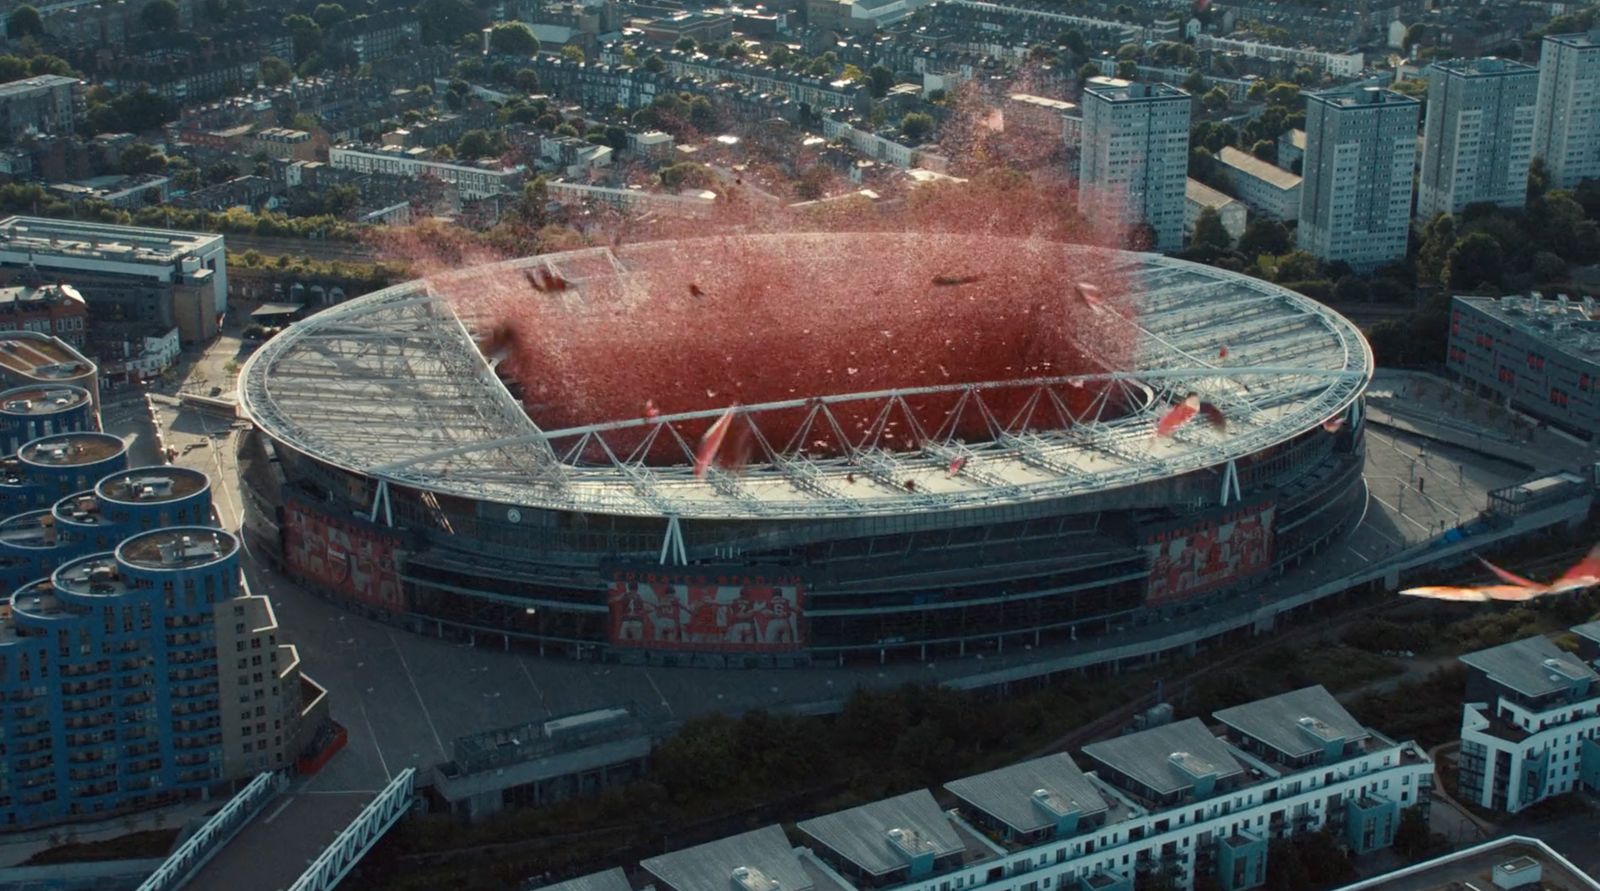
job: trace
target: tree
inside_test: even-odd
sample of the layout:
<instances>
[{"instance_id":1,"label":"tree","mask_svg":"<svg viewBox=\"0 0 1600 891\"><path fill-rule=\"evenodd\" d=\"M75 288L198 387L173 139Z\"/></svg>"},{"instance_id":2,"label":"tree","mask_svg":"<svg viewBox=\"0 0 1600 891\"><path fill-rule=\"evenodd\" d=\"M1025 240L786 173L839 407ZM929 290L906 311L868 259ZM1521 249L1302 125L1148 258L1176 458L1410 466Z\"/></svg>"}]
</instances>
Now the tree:
<instances>
[{"instance_id":1,"label":"tree","mask_svg":"<svg viewBox=\"0 0 1600 891\"><path fill-rule=\"evenodd\" d=\"M582 63L586 62L586 56L582 47L574 44L566 44L561 47L560 53L561 57L571 62Z\"/></svg>"},{"instance_id":2,"label":"tree","mask_svg":"<svg viewBox=\"0 0 1600 891\"><path fill-rule=\"evenodd\" d=\"M1206 87L1206 82L1204 77L1199 70L1193 70L1184 80L1182 84L1183 88L1192 95L1197 95L1202 93Z\"/></svg>"},{"instance_id":3,"label":"tree","mask_svg":"<svg viewBox=\"0 0 1600 891\"><path fill-rule=\"evenodd\" d=\"M734 60L746 58L748 55L748 50L741 40L730 40L723 48L722 54L725 59Z\"/></svg>"},{"instance_id":4,"label":"tree","mask_svg":"<svg viewBox=\"0 0 1600 891\"><path fill-rule=\"evenodd\" d=\"M1257 219L1249 223L1238 241L1238 252L1249 258L1265 255L1276 255L1286 253L1291 249L1292 243L1287 229L1280 221L1269 219Z\"/></svg>"},{"instance_id":5,"label":"tree","mask_svg":"<svg viewBox=\"0 0 1600 891\"><path fill-rule=\"evenodd\" d=\"M885 66L879 65L873 65L867 73L870 93L874 98L883 98L894 85L895 79L893 72Z\"/></svg>"},{"instance_id":6,"label":"tree","mask_svg":"<svg viewBox=\"0 0 1600 891\"><path fill-rule=\"evenodd\" d=\"M502 54L529 57L536 55L540 50L540 41L529 26L521 22L497 22L490 30L489 43L491 51Z\"/></svg>"},{"instance_id":7,"label":"tree","mask_svg":"<svg viewBox=\"0 0 1600 891\"><path fill-rule=\"evenodd\" d=\"M1296 250L1279 257L1275 269L1274 280L1278 282L1305 282L1315 279L1317 274L1317 260L1311 253L1301 250Z\"/></svg>"},{"instance_id":8,"label":"tree","mask_svg":"<svg viewBox=\"0 0 1600 891\"><path fill-rule=\"evenodd\" d=\"M37 9L31 5L23 4L11 12L6 19L6 34L9 39L14 40L30 37L38 38L44 36L45 32L43 21L41 16Z\"/></svg>"},{"instance_id":9,"label":"tree","mask_svg":"<svg viewBox=\"0 0 1600 891\"><path fill-rule=\"evenodd\" d=\"M702 165L692 162L681 162L664 168L659 172L658 176L663 187L674 192L686 187L693 188L703 188L712 182L710 171Z\"/></svg>"},{"instance_id":10,"label":"tree","mask_svg":"<svg viewBox=\"0 0 1600 891\"><path fill-rule=\"evenodd\" d=\"M1117 68L1117 77L1124 79L1133 79L1137 74L1137 62L1130 60L1123 60L1118 63Z\"/></svg>"},{"instance_id":11,"label":"tree","mask_svg":"<svg viewBox=\"0 0 1600 891\"><path fill-rule=\"evenodd\" d=\"M1247 98L1251 101L1265 101L1268 91L1269 84L1264 80L1255 80L1247 90Z\"/></svg>"},{"instance_id":12,"label":"tree","mask_svg":"<svg viewBox=\"0 0 1600 891\"><path fill-rule=\"evenodd\" d=\"M1078 69L1077 74L1080 85L1086 83L1093 78L1101 76L1101 70L1099 66L1092 62L1086 62Z\"/></svg>"},{"instance_id":13,"label":"tree","mask_svg":"<svg viewBox=\"0 0 1600 891\"><path fill-rule=\"evenodd\" d=\"M1277 106L1286 108L1291 107L1298 103L1301 97L1301 91L1298 85L1291 83L1278 83L1266 90L1265 98L1269 105Z\"/></svg>"},{"instance_id":14,"label":"tree","mask_svg":"<svg viewBox=\"0 0 1600 891\"><path fill-rule=\"evenodd\" d=\"M1357 303L1364 303L1371 299L1371 291L1367 283L1354 275L1346 275L1336 281L1332 294L1333 300L1342 305Z\"/></svg>"},{"instance_id":15,"label":"tree","mask_svg":"<svg viewBox=\"0 0 1600 891\"><path fill-rule=\"evenodd\" d=\"M1408 54L1425 40L1427 36L1427 27L1425 23L1419 22L1408 27L1404 34L1402 45L1403 51Z\"/></svg>"},{"instance_id":16,"label":"tree","mask_svg":"<svg viewBox=\"0 0 1600 891\"><path fill-rule=\"evenodd\" d=\"M694 52L696 48L696 43L693 38L685 36L676 41L674 48L679 51L687 53Z\"/></svg>"},{"instance_id":17,"label":"tree","mask_svg":"<svg viewBox=\"0 0 1600 891\"><path fill-rule=\"evenodd\" d=\"M1219 86L1213 88L1202 96L1201 101L1203 105L1208 111L1215 112L1226 109L1229 104L1229 97L1225 89Z\"/></svg>"},{"instance_id":18,"label":"tree","mask_svg":"<svg viewBox=\"0 0 1600 891\"><path fill-rule=\"evenodd\" d=\"M1426 808L1420 805L1414 805L1403 810L1394 834L1393 847L1396 852L1408 860L1414 862L1421 859L1428 851L1431 844L1431 834Z\"/></svg>"},{"instance_id":19,"label":"tree","mask_svg":"<svg viewBox=\"0 0 1600 891\"><path fill-rule=\"evenodd\" d=\"M901 130L905 137L915 143L919 143L923 141L932 133L935 122L931 115L919 112L914 112L905 115L901 121Z\"/></svg>"},{"instance_id":20,"label":"tree","mask_svg":"<svg viewBox=\"0 0 1600 891\"><path fill-rule=\"evenodd\" d=\"M857 66L853 64L846 64L840 72L839 79L849 82L859 82L866 79L865 73Z\"/></svg>"},{"instance_id":21,"label":"tree","mask_svg":"<svg viewBox=\"0 0 1600 891\"><path fill-rule=\"evenodd\" d=\"M1454 246L1457 235L1454 217L1449 214L1438 214L1424 226L1417 262L1417 281L1419 286L1427 287L1442 284L1449 253Z\"/></svg>"},{"instance_id":22,"label":"tree","mask_svg":"<svg viewBox=\"0 0 1600 891\"><path fill-rule=\"evenodd\" d=\"M1264 139L1256 142L1251 146L1250 151L1255 158L1271 163L1276 164L1278 144L1273 140Z\"/></svg>"},{"instance_id":23,"label":"tree","mask_svg":"<svg viewBox=\"0 0 1600 891\"><path fill-rule=\"evenodd\" d=\"M720 128L720 121L715 109L705 96L695 96L688 104L687 108L688 120L691 126L702 132L711 132Z\"/></svg>"},{"instance_id":24,"label":"tree","mask_svg":"<svg viewBox=\"0 0 1600 891\"><path fill-rule=\"evenodd\" d=\"M1503 249L1499 241L1484 232L1472 232L1457 241L1450 251L1448 257L1448 277L1446 283L1453 291L1464 291L1484 285L1496 286L1500 284L1503 271Z\"/></svg>"},{"instance_id":25,"label":"tree","mask_svg":"<svg viewBox=\"0 0 1600 891\"><path fill-rule=\"evenodd\" d=\"M118 159L118 165L121 172L128 175L149 174L160 173L166 166L167 160L162 153L147 143L134 143L122 152Z\"/></svg>"},{"instance_id":26,"label":"tree","mask_svg":"<svg viewBox=\"0 0 1600 891\"><path fill-rule=\"evenodd\" d=\"M260 73L263 83L269 86L281 86L290 82L294 74L293 69L284 61L275 57L265 57L260 64Z\"/></svg>"},{"instance_id":27,"label":"tree","mask_svg":"<svg viewBox=\"0 0 1600 891\"><path fill-rule=\"evenodd\" d=\"M348 13L344 6L337 3L324 3L316 6L311 15L312 19L322 28L330 28L348 19Z\"/></svg>"},{"instance_id":28,"label":"tree","mask_svg":"<svg viewBox=\"0 0 1600 891\"><path fill-rule=\"evenodd\" d=\"M472 160L494 155L499 152L499 146L494 134L482 129L469 130L461 136L456 145L455 153L458 158Z\"/></svg>"},{"instance_id":29,"label":"tree","mask_svg":"<svg viewBox=\"0 0 1600 891\"><path fill-rule=\"evenodd\" d=\"M644 60L643 64L644 70L654 73L660 73L666 69L665 63L658 54L652 54Z\"/></svg>"},{"instance_id":30,"label":"tree","mask_svg":"<svg viewBox=\"0 0 1600 891\"><path fill-rule=\"evenodd\" d=\"M206 169L204 175L205 183L212 185L222 183L238 177L241 173L236 166L230 162L224 161L219 161Z\"/></svg>"},{"instance_id":31,"label":"tree","mask_svg":"<svg viewBox=\"0 0 1600 891\"><path fill-rule=\"evenodd\" d=\"M549 202L549 197L546 179L541 175L525 183L522 195L514 210L523 222L534 228L540 228L548 223L547 207Z\"/></svg>"},{"instance_id":32,"label":"tree","mask_svg":"<svg viewBox=\"0 0 1600 891\"><path fill-rule=\"evenodd\" d=\"M178 30L180 23L180 13L177 4L171 0L151 0L142 7L139 15L141 24L145 30L152 32L172 32Z\"/></svg>"},{"instance_id":33,"label":"tree","mask_svg":"<svg viewBox=\"0 0 1600 891\"><path fill-rule=\"evenodd\" d=\"M282 24L289 33L293 42L296 62L305 62L321 48L321 28L311 17L301 14L292 14L282 19Z\"/></svg>"},{"instance_id":34,"label":"tree","mask_svg":"<svg viewBox=\"0 0 1600 891\"><path fill-rule=\"evenodd\" d=\"M517 89L530 94L539 92L541 84L537 72L532 69L524 68L516 71L513 77L513 82Z\"/></svg>"},{"instance_id":35,"label":"tree","mask_svg":"<svg viewBox=\"0 0 1600 891\"><path fill-rule=\"evenodd\" d=\"M1086 58L1088 54L1088 48L1084 37L1078 30L1069 29L1060 36L1059 43L1066 48L1077 58Z\"/></svg>"},{"instance_id":36,"label":"tree","mask_svg":"<svg viewBox=\"0 0 1600 891\"><path fill-rule=\"evenodd\" d=\"M422 42L430 45L453 44L463 35L480 29L482 18L475 8L463 0L424 0L417 9Z\"/></svg>"},{"instance_id":37,"label":"tree","mask_svg":"<svg viewBox=\"0 0 1600 891\"><path fill-rule=\"evenodd\" d=\"M1204 207L1196 220L1191 246L1192 250L1212 256L1228 251L1232 244L1232 238L1226 229L1219 214L1214 208Z\"/></svg>"},{"instance_id":38,"label":"tree","mask_svg":"<svg viewBox=\"0 0 1600 891\"><path fill-rule=\"evenodd\" d=\"M1530 206L1543 197L1549 187L1549 174L1545 160L1541 157L1533 157L1527 177L1526 204Z\"/></svg>"}]
</instances>

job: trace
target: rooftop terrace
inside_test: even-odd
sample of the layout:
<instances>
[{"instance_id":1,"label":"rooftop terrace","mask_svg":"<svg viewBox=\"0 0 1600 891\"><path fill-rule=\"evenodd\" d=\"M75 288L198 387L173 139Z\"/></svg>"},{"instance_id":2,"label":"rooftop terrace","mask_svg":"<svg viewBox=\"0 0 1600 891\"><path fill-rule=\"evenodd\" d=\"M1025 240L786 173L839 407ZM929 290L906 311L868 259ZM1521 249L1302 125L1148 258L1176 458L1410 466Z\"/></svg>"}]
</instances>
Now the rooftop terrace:
<instances>
[{"instance_id":1,"label":"rooftop terrace","mask_svg":"<svg viewBox=\"0 0 1600 891\"><path fill-rule=\"evenodd\" d=\"M232 555L239 547L238 539L223 530L203 527L181 527L151 531L125 541L117 548L117 556L128 564L152 569L175 570L192 568L218 562Z\"/></svg>"},{"instance_id":2,"label":"rooftop terrace","mask_svg":"<svg viewBox=\"0 0 1600 891\"><path fill-rule=\"evenodd\" d=\"M126 446L120 438L110 434L91 432L77 432L42 438L26 444L18 453L21 460L27 463L44 466L65 467L97 463L111 458L125 450Z\"/></svg>"},{"instance_id":3,"label":"rooftop terrace","mask_svg":"<svg viewBox=\"0 0 1600 891\"><path fill-rule=\"evenodd\" d=\"M126 503L158 503L182 499L204 489L210 482L204 473L191 469L166 465L135 468L106 478L97 483L96 494L110 501Z\"/></svg>"},{"instance_id":4,"label":"rooftop terrace","mask_svg":"<svg viewBox=\"0 0 1600 891\"><path fill-rule=\"evenodd\" d=\"M15 416L38 416L54 414L83 406L90 401L90 394L80 387L63 385L54 387L29 385L0 392L0 414Z\"/></svg>"}]
</instances>

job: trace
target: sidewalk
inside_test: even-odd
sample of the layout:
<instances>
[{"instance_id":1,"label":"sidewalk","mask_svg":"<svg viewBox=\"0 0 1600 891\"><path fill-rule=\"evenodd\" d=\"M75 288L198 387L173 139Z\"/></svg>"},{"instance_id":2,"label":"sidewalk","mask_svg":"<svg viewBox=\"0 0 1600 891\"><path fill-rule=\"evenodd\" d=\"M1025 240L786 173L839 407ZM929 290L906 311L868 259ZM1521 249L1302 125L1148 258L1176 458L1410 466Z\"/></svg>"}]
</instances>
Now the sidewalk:
<instances>
[{"instance_id":1,"label":"sidewalk","mask_svg":"<svg viewBox=\"0 0 1600 891\"><path fill-rule=\"evenodd\" d=\"M0 835L0 868L18 865L40 852L64 844L104 841L132 833L164 829L181 829L192 819L203 818L211 811L221 806L225 801L197 801L128 815L95 823L68 824L12 834Z\"/></svg>"}]
</instances>

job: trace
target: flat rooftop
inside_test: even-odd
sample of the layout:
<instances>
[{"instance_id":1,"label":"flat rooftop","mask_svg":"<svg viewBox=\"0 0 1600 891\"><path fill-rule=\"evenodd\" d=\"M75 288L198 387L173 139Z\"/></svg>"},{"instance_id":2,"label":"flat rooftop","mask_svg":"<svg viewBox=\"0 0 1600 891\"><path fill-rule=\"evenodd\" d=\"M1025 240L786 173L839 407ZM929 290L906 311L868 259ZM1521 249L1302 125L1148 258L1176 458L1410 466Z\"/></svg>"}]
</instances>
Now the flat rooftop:
<instances>
[{"instance_id":1,"label":"flat rooftop","mask_svg":"<svg viewBox=\"0 0 1600 891\"><path fill-rule=\"evenodd\" d=\"M937 859L961 852L965 847L953 824L928 791L923 789L813 819L798 821L798 828L865 872L875 875L883 875L909 866L912 857L930 853Z\"/></svg>"},{"instance_id":2,"label":"flat rooftop","mask_svg":"<svg viewBox=\"0 0 1600 891\"><path fill-rule=\"evenodd\" d=\"M33 256L42 258L75 256L91 259L114 259L131 262L170 264L187 254L221 244L224 236L203 233L23 216L14 216L0 221L0 250L26 248Z\"/></svg>"},{"instance_id":3,"label":"flat rooftop","mask_svg":"<svg viewBox=\"0 0 1600 891\"><path fill-rule=\"evenodd\" d=\"M65 85L71 85L79 82L76 78L57 75L40 75L6 83L0 85L0 99L4 99L24 95L41 90L49 89Z\"/></svg>"},{"instance_id":4,"label":"flat rooftop","mask_svg":"<svg viewBox=\"0 0 1600 891\"><path fill-rule=\"evenodd\" d=\"M1215 208L1220 208L1230 204L1237 203L1237 199L1192 178L1186 179L1185 195L1187 200L1192 201L1204 207Z\"/></svg>"},{"instance_id":5,"label":"flat rooftop","mask_svg":"<svg viewBox=\"0 0 1600 891\"><path fill-rule=\"evenodd\" d=\"M1552 301L1534 295L1528 296L1484 297L1455 296L1454 300L1485 314L1495 321L1534 337L1553 348L1586 363L1600 364L1600 304L1588 297L1568 301L1562 294Z\"/></svg>"},{"instance_id":6,"label":"flat rooftop","mask_svg":"<svg viewBox=\"0 0 1600 891\"><path fill-rule=\"evenodd\" d=\"M224 530L199 527L182 527L152 531L124 541L117 549L117 556L127 563L144 568L171 570L187 569L219 562L235 553L239 547L238 539Z\"/></svg>"},{"instance_id":7,"label":"flat rooftop","mask_svg":"<svg viewBox=\"0 0 1600 891\"><path fill-rule=\"evenodd\" d=\"M1537 68L1515 60L1495 57L1481 57L1479 58L1449 59L1436 62L1431 67L1456 75L1468 77L1490 77L1524 75L1536 77L1538 72Z\"/></svg>"},{"instance_id":8,"label":"flat rooftop","mask_svg":"<svg viewBox=\"0 0 1600 891\"><path fill-rule=\"evenodd\" d=\"M1245 768L1236 760L1230 747L1211 733L1197 717L1113 739L1091 744L1082 748L1085 755L1161 795L1176 793L1194 786L1196 776L1214 775L1217 780L1245 773Z\"/></svg>"},{"instance_id":9,"label":"flat rooftop","mask_svg":"<svg viewBox=\"0 0 1600 891\"><path fill-rule=\"evenodd\" d=\"M38 308L53 303L62 301L84 303L81 293L71 286L50 284L36 287L26 285L0 288L0 311L11 311Z\"/></svg>"},{"instance_id":10,"label":"flat rooftop","mask_svg":"<svg viewBox=\"0 0 1600 891\"><path fill-rule=\"evenodd\" d=\"M1226 166L1268 183L1279 189L1287 190L1298 186L1303 182L1301 177L1231 146L1224 146L1217 159Z\"/></svg>"},{"instance_id":11,"label":"flat rooftop","mask_svg":"<svg viewBox=\"0 0 1600 891\"><path fill-rule=\"evenodd\" d=\"M56 542L53 532L49 531L53 525L53 517L50 510L37 510L11 516L0 522L0 542L13 547L36 548L44 549L54 547Z\"/></svg>"},{"instance_id":12,"label":"flat rooftop","mask_svg":"<svg viewBox=\"0 0 1600 891\"><path fill-rule=\"evenodd\" d=\"M0 392L0 414L24 416L48 415L80 407L89 402L91 397L87 391L80 387L63 385L54 387L26 386Z\"/></svg>"},{"instance_id":13,"label":"flat rooftop","mask_svg":"<svg viewBox=\"0 0 1600 891\"><path fill-rule=\"evenodd\" d=\"M1520 874L1531 881L1538 872L1538 884L1530 883L1522 887L1600 891L1600 884L1542 841L1528 836L1508 836L1342 887L1336 891L1460 891L1464 888L1474 887L1488 891L1497 887L1495 878L1510 879Z\"/></svg>"},{"instance_id":14,"label":"flat rooftop","mask_svg":"<svg viewBox=\"0 0 1600 891\"><path fill-rule=\"evenodd\" d=\"M1107 811L1107 803L1081 769L1063 752L946 783L945 788L968 804L1023 835L1051 828L1056 824L1057 815L1076 812L1081 818Z\"/></svg>"},{"instance_id":15,"label":"flat rooftop","mask_svg":"<svg viewBox=\"0 0 1600 891\"><path fill-rule=\"evenodd\" d=\"M1371 736L1366 728L1350 715L1326 689L1317 685L1215 712L1214 719L1258 740L1290 758L1304 757L1322 751L1327 742L1362 740Z\"/></svg>"},{"instance_id":16,"label":"flat rooftop","mask_svg":"<svg viewBox=\"0 0 1600 891\"><path fill-rule=\"evenodd\" d=\"M1381 106L1396 107L1409 106L1415 108L1421 106L1419 100L1394 91L1373 87L1357 87L1304 93L1307 99L1343 108L1350 108L1366 106Z\"/></svg>"},{"instance_id":17,"label":"flat rooftop","mask_svg":"<svg viewBox=\"0 0 1600 891\"><path fill-rule=\"evenodd\" d=\"M567 880L543 887L538 891L632 891L631 886L623 869L619 867Z\"/></svg>"},{"instance_id":18,"label":"flat rooftop","mask_svg":"<svg viewBox=\"0 0 1600 891\"><path fill-rule=\"evenodd\" d=\"M38 439L24 445L19 451L19 457L25 462L37 465L61 467L91 464L107 460L124 451L126 447L121 439L111 434L91 432L76 432Z\"/></svg>"},{"instance_id":19,"label":"flat rooftop","mask_svg":"<svg viewBox=\"0 0 1600 891\"><path fill-rule=\"evenodd\" d=\"M19 376L41 381L75 379L95 370L93 363L58 338L27 332L8 332L0 340L0 366Z\"/></svg>"},{"instance_id":20,"label":"flat rooftop","mask_svg":"<svg viewBox=\"0 0 1600 891\"><path fill-rule=\"evenodd\" d=\"M191 469L166 465L136 468L106 478L97 483L96 494L109 500L127 503L158 503L182 499L202 490L209 484L209 479L204 473Z\"/></svg>"},{"instance_id":21,"label":"flat rooftop","mask_svg":"<svg viewBox=\"0 0 1600 891\"><path fill-rule=\"evenodd\" d=\"M647 859L640 866L672 891L780 891L812 891L816 884L802 865L781 827L774 825Z\"/></svg>"},{"instance_id":22,"label":"flat rooftop","mask_svg":"<svg viewBox=\"0 0 1600 891\"><path fill-rule=\"evenodd\" d=\"M1483 672L1492 680L1529 697L1540 697L1567 689L1573 682L1586 679L1592 682L1600 679L1600 674L1576 656L1558 648L1546 637L1536 636L1460 656L1460 661Z\"/></svg>"},{"instance_id":23,"label":"flat rooftop","mask_svg":"<svg viewBox=\"0 0 1600 891\"><path fill-rule=\"evenodd\" d=\"M1066 101L1024 93L1013 93L1008 96L1009 101L1059 112L1064 114L1078 108L1074 103Z\"/></svg>"}]
</instances>

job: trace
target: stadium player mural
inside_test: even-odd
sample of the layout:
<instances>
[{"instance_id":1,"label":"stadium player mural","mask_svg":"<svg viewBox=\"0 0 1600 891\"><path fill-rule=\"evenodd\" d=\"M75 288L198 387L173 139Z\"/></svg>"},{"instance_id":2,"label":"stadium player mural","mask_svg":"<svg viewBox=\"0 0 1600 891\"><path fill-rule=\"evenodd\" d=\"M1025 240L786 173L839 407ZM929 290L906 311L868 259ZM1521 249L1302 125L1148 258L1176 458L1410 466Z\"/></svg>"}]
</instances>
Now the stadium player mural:
<instances>
[{"instance_id":1,"label":"stadium player mural","mask_svg":"<svg viewBox=\"0 0 1600 891\"><path fill-rule=\"evenodd\" d=\"M658 568L643 570L611 569L608 599L611 621L611 644L624 648L710 652L768 653L794 651L803 648L803 582L794 574L781 570L766 572L735 567L720 571L669 572Z\"/></svg>"}]
</instances>

